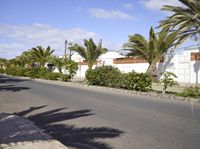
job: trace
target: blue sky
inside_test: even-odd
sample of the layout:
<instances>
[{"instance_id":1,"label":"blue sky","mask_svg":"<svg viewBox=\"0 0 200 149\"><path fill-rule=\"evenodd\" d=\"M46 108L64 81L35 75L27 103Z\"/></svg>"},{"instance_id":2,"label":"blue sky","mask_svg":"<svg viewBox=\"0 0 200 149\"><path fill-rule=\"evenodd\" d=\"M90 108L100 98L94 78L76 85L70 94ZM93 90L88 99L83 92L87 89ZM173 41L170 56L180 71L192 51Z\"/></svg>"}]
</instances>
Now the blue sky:
<instances>
[{"instance_id":1,"label":"blue sky","mask_svg":"<svg viewBox=\"0 0 200 149\"><path fill-rule=\"evenodd\" d=\"M67 40L71 42L82 44L83 39L92 37L97 43L102 37L104 46L110 50L120 50L122 46L127 40L129 35L138 33L148 37L148 33L151 26L157 27L159 21L165 18L168 14L165 12L159 11L163 4L178 5L182 5L176 0L0 0L0 57L8 58L12 58L20 54L24 51L38 45L47 46L49 45L56 50L55 54L59 55L63 54L64 48L64 41ZM188 44L196 44L190 42Z\"/></svg>"}]
</instances>

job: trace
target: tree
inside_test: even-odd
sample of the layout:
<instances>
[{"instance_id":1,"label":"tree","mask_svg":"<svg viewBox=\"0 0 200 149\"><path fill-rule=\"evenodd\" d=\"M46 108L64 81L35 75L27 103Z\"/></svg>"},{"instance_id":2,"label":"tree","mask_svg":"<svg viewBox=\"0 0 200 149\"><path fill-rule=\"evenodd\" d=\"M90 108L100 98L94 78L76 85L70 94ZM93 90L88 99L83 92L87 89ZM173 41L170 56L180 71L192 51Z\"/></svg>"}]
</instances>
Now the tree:
<instances>
[{"instance_id":1,"label":"tree","mask_svg":"<svg viewBox=\"0 0 200 149\"><path fill-rule=\"evenodd\" d=\"M21 55L20 57L21 59L25 64L26 67L27 65L30 69L34 64L34 59L30 51L24 51Z\"/></svg>"},{"instance_id":2,"label":"tree","mask_svg":"<svg viewBox=\"0 0 200 149\"><path fill-rule=\"evenodd\" d=\"M71 60L68 60L70 59L66 56L62 58L56 57L57 56L52 56L50 59L50 61L58 70L60 74L64 75L62 71L63 67L64 68L69 72L69 78L72 79L74 75L75 75L78 68L78 64L75 62Z\"/></svg>"},{"instance_id":3,"label":"tree","mask_svg":"<svg viewBox=\"0 0 200 149\"><path fill-rule=\"evenodd\" d=\"M47 63L50 58L51 55L53 54L54 50L53 50L48 46L46 49L41 47L42 46L37 46L36 48L34 47L30 50L30 54L33 60L37 63L42 67L44 67L45 63Z\"/></svg>"},{"instance_id":4,"label":"tree","mask_svg":"<svg viewBox=\"0 0 200 149\"><path fill-rule=\"evenodd\" d=\"M105 53L106 51L107 53L107 49L102 47L102 41L101 39L98 45L95 45L94 41L90 38L89 40L84 39L84 46L86 47L83 47L77 44L73 45L70 47L69 47L71 50L76 52L80 54L85 60L88 64L88 69L92 69L92 67L101 54Z\"/></svg>"},{"instance_id":5,"label":"tree","mask_svg":"<svg viewBox=\"0 0 200 149\"><path fill-rule=\"evenodd\" d=\"M18 67L24 68L25 66L25 59L21 56L17 56L15 59L16 62Z\"/></svg>"},{"instance_id":6,"label":"tree","mask_svg":"<svg viewBox=\"0 0 200 149\"><path fill-rule=\"evenodd\" d=\"M142 35L138 34L137 34L130 36L129 37L128 43L124 44L124 46L125 50L129 50L133 56L134 55L139 56L145 59L149 64L149 68L148 66L147 72L154 81L156 80L156 64L164 55L167 51L169 49L173 47L178 45L177 40L177 36L176 32L171 33L170 34L168 29L164 29L156 35L156 34L154 31L153 27L151 27L149 35L149 40L145 39Z\"/></svg>"},{"instance_id":7,"label":"tree","mask_svg":"<svg viewBox=\"0 0 200 149\"><path fill-rule=\"evenodd\" d=\"M28 65L29 65L29 66L33 64L33 60L31 56L29 51L27 51L23 52L19 57L18 55L15 59L18 63L18 67L19 65L22 69L23 68Z\"/></svg>"},{"instance_id":8,"label":"tree","mask_svg":"<svg viewBox=\"0 0 200 149\"><path fill-rule=\"evenodd\" d=\"M72 79L76 73L76 72L78 69L78 64L72 60L69 60L65 62L64 67L67 71L68 69L69 74L69 78Z\"/></svg>"},{"instance_id":9,"label":"tree","mask_svg":"<svg viewBox=\"0 0 200 149\"><path fill-rule=\"evenodd\" d=\"M181 41L185 40L189 37L195 37L196 40L199 35L200 35L200 1L198 0L179 0L183 5L183 7L174 6L164 5L162 9L163 10L167 11L172 12L172 15L167 17L165 20L160 21L160 23L159 27L166 28L166 27L170 28L171 31L177 31L179 35L179 40Z\"/></svg>"},{"instance_id":10,"label":"tree","mask_svg":"<svg viewBox=\"0 0 200 149\"><path fill-rule=\"evenodd\" d=\"M15 57L15 58L8 60L7 61L7 65L12 66L10 67L14 66L17 67L21 67L23 69L25 67L27 67L27 65L30 67L33 65L34 61L30 51L25 51L20 55Z\"/></svg>"},{"instance_id":11,"label":"tree","mask_svg":"<svg viewBox=\"0 0 200 149\"><path fill-rule=\"evenodd\" d=\"M21 64L18 58L15 58L8 60L8 67L14 67L12 66L17 67L21 66Z\"/></svg>"},{"instance_id":12,"label":"tree","mask_svg":"<svg viewBox=\"0 0 200 149\"><path fill-rule=\"evenodd\" d=\"M0 69L4 69L5 66L6 68L7 63L7 59L1 58L0 59Z\"/></svg>"},{"instance_id":13,"label":"tree","mask_svg":"<svg viewBox=\"0 0 200 149\"><path fill-rule=\"evenodd\" d=\"M59 73L62 73L62 69L65 64L65 58L60 58L56 56L53 56L51 57L49 62L50 62L58 69Z\"/></svg>"}]
</instances>

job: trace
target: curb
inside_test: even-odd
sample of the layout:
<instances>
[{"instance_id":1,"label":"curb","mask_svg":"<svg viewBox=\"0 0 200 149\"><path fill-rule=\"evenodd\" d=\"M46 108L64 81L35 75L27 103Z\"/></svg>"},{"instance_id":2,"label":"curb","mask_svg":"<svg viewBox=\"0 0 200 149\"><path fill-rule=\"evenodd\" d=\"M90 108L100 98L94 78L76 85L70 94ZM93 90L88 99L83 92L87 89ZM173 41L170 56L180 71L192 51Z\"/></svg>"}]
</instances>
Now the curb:
<instances>
[{"instance_id":1,"label":"curb","mask_svg":"<svg viewBox=\"0 0 200 149\"><path fill-rule=\"evenodd\" d=\"M179 101L188 102L199 104L200 104L200 100L198 98L184 97L178 96L171 94L159 94L155 92L146 92L136 91L121 89L106 87L99 86L95 86L84 84L82 84L74 82L66 82L54 80L49 80L41 79L35 78L37 79L32 79L29 77L19 77L3 74L6 76L12 77L20 79L24 79L36 81L40 82L53 84L65 86L74 87L80 87L86 89L91 89L96 90L96 89L109 91L113 91L120 94L129 95L139 96L148 97L155 97L161 99L167 99Z\"/></svg>"},{"instance_id":2,"label":"curb","mask_svg":"<svg viewBox=\"0 0 200 149\"><path fill-rule=\"evenodd\" d=\"M63 144L58 141L54 139L48 134L46 134L43 130L39 128L32 122L27 119L20 117L19 116L6 113L0 113L0 124L1 126L0 131L3 135L4 136L0 135L0 148L5 149L24 149L28 148L32 149L40 147L52 149L56 148L61 149L68 149Z\"/></svg>"},{"instance_id":3,"label":"curb","mask_svg":"<svg viewBox=\"0 0 200 149\"><path fill-rule=\"evenodd\" d=\"M200 104L200 100L198 99L186 97L176 96L172 94L159 94L155 92L148 92L134 91L121 89L106 87L99 86L95 86L83 84L78 83L74 82L68 82L56 81L40 79L34 79L33 81L41 82L46 83L54 84L59 85L71 87L78 87L86 89L94 90L98 89L101 90L112 91L120 94L129 95L137 96L150 97L155 97L161 99L167 99L179 101L188 102L199 104Z\"/></svg>"}]
</instances>

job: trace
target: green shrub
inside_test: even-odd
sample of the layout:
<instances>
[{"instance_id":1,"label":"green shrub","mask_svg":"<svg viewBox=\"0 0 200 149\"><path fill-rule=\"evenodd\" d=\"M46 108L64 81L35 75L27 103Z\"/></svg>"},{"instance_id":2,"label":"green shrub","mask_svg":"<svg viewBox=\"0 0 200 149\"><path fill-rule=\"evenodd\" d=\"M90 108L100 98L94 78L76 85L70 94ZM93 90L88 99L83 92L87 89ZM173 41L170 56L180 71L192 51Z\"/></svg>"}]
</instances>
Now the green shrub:
<instances>
[{"instance_id":1,"label":"green shrub","mask_svg":"<svg viewBox=\"0 0 200 149\"><path fill-rule=\"evenodd\" d=\"M128 73L123 75L124 78L123 81L124 82L122 88L130 90L142 91L146 91L145 92L150 90L151 88L152 79L145 73L137 73L133 71L133 72Z\"/></svg>"},{"instance_id":2,"label":"green shrub","mask_svg":"<svg viewBox=\"0 0 200 149\"><path fill-rule=\"evenodd\" d=\"M29 77L33 79L37 78L41 78L49 80L56 80L60 79L64 81L69 81L70 76L68 75L66 75L58 73L51 72L46 69L47 68L38 67L26 68L22 69L21 67L7 67L7 69L5 71L6 74L16 76L24 76Z\"/></svg>"},{"instance_id":3,"label":"green shrub","mask_svg":"<svg viewBox=\"0 0 200 149\"><path fill-rule=\"evenodd\" d=\"M122 74L118 69L111 66L103 66L99 67L96 67L96 68L92 70L88 70L86 73L86 78L90 86L91 85L106 86L110 87L114 87L118 88L122 85L120 85Z\"/></svg>"},{"instance_id":4,"label":"green shrub","mask_svg":"<svg viewBox=\"0 0 200 149\"><path fill-rule=\"evenodd\" d=\"M50 73L49 69L48 71L47 68L41 67L39 69L38 67L39 78L44 78L45 80L45 76L49 73Z\"/></svg>"},{"instance_id":5,"label":"green shrub","mask_svg":"<svg viewBox=\"0 0 200 149\"><path fill-rule=\"evenodd\" d=\"M200 98L200 87L196 87L198 86L194 87L188 87L184 89L181 93L178 93L179 96L187 97Z\"/></svg>"},{"instance_id":6,"label":"green shrub","mask_svg":"<svg viewBox=\"0 0 200 149\"><path fill-rule=\"evenodd\" d=\"M44 79L51 80L58 80L60 77L60 73L57 73L50 72L46 73L43 77Z\"/></svg>"},{"instance_id":7,"label":"green shrub","mask_svg":"<svg viewBox=\"0 0 200 149\"><path fill-rule=\"evenodd\" d=\"M0 69L0 73L5 73L5 70L1 68Z\"/></svg>"},{"instance_id":8,"label":"green shrub","mask_svg":"<svg viewBox=\"0 0 200 149\"><path fill-rule=\"evenodd\" d=\"M161 84L162 82L163 86L163 93L166 93L167 88L170 87L177 85L179 84L175 81L174 82L174 78L178 78L177 77L173 72L169 72L167 71L162 74L163 76L163 77L160 81Z\"/></svg>"},{"instance_id":9,"label":"green shrub","mask_svg":"<svg viewBox=\"0 0 200 149\"><path fill-rule=\"evenodd\" d=\"M65 82L69 81L70 77L69 75L64 74L60 74L60 76L61 80Z\"/></svg>"},{"instance_id":10,"label":"green shrub","mask_svg":"<svg viewBox=\"0 0 200 149\"><path fill-rule=\"evenodd\" d=\"M13 67L9 66L11 67L7 67L5 71L6 74L14 76L23 76L25 71L20 67Z\"/></svg>"},{"instance_id":11,"label":"green shrub","mask_svg":"<svg viewBox=\"0 0 200 149\"><path fill-rule=\"evenodd\" d=\"M25 69L25 71L24 76L29 77L34 79L35 78L39 78L39 72L37 68L29 68Z\"/></svg>"},{"instance_id":12,"label":"green shrub","mask_svg":"<svg viewBox=\"0 0 200 149\"><path fill-rule=\"evenodd\" d=\"M32 68L26 68L24 73L24 77L25 76L35 79L33 78L45 78L46 74L50 72L45 68L35 67Z\"/></svg>"},{"instance_id":13,"label":"green shrub","mask_svg":"<svg viewBox=\"0 0 200 149\"><path fill-rule=\"evenodd\" d=\"M105 86L109 87L120 88L131 90L142 91L147 91L151 89L151 78L145 73L138 73L134 72L128 73L121 73L118 69L111 66L103 66L99 67L96 67L96 68L92 70L88 70L86 73L86 78L90 86L91 85Z\"/></svg>"}]
</instances>

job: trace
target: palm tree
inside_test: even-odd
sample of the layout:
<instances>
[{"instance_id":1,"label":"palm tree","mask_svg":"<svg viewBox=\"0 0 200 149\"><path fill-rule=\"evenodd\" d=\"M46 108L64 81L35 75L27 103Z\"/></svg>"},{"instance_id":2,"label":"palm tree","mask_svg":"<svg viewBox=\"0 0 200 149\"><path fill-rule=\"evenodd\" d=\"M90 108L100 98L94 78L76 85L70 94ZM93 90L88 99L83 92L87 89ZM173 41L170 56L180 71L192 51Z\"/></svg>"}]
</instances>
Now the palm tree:
<instances>
[{"instance_id":1,"label":"palm tree","mask_svg":"<svg viewBox=\"0 0 200 149\"><path fill-rule=\"evenodd\" d=\"M30 51L24 51L21 56L20 56L23 61L24 61L25 65L29 66L27 67L32 67L34 64L34 59Z\"/></svg>"},{"instance_id":2,"label":"palm tree","mask_svg":"<svg viewBox=\"0 0 200 149\"><path fill-rule=\"evenodd\" d=\"M49 62L51 62L55 67L56 65L57 70L58 68L59 73L62 73L62 69L64 66L66 62L66 58L61 58L54 56L51 57Z\"/></svg>"},{"instance_id":3,"label":"palm tree","mask_svg":"<svg viewBox=\"0 0 200 149\"><path fill-rule=\"evenodd\" d=\"M189 37L195 37L196 41L200 33L200 1L198 0L179 0L183 5L183 7L174 6L164 5L162 9L163 10L167 11L172 12L172 15L168 17L164 20L160 21L160 23L159 27L166 27L170 28L171 31L177 31L180 37L180 40L185 40Z\"/></svg>"},{"instance_id":4,"label":"palm tree","mask_svg":"<svg viewBox=\"0 0 200 149\"><path fill-rule=\"evenodd\" d=\"M28 51L23 52L19 57L18 55L15 59L18 63L18 65L22 68L23 68L27 65L30 64L31 60L32 61L31 55L30 57L30 52Z\"/></svg>"},{"instance_id":5,"label":"palm tree","mask_svg":"<svg viewBox=\"0 0 200 149\"><path fill-rule=\"evenodd\" d=\"M19 67L23 68L27 66L31 67L33 65L34 61L33 57L32 56L30 51L24 51L21 55L17 56L14 58L10 60L9 59L9 64L13 66Z\"/></svg>"},{"instance_id":6,"label":"palm tree","mask_svg":"<svg viewBox=\"0 0 200 149\"><path fill-rule=\"evenodd\" d=\"M40 65L42 67L44 67L45 63L48 62L49 59L52 54L53 54L54 50L52 50L49 46L45 49L40 46L35 47L37 48L33 47L30 51L30 55L34 61Z\"/></svg>"},{"instance_id":7,"label":"palm tree","mask_svg":"<svg viewBox=\"0 0 200 149\"><path fill-rule=\"evenodd\" d=\"M8 65L12 67L20 67L21 65L21 63L17 57L9 60L8 61Z\"/></svg>"},{"instance_id":8,"label":"palm tree","mask_svg":"<svg viewBox=\"0 0 200 149\"><path fill-rule=\"evenodd\" d=\"M24 68L26 64L26 59L25 61L24 57L21 56L21 54L19 57L18 55L15 59L15 60L19 67Z\"/></svg>"},{"instance_id":9,"label":"palm tree","mask_svg":"<svg viewBox=\"0 0 200 149\"><path fill-rule=\"evenodd\" d=\"M84 46L86 47L81 46L77 44L73 45L70 47L69 47L71 50L76 52L80 54L85 60L88 64L88 69L92 69L92 67L101 54L102 54L108 51L107 49L102 47L102 41L101 39L98 45L95 45L95 44L91 37L89 40L84 39Z\"/></svg>"},{"instance_id":10,"label":"palm tree","mask_svg":"<svg viewBox=\"0 0 200 149\"><path fill-rule=\"evenodd\" d=\"M176 32L170 33L169 33L168 29L164 29L156 35L156 34L154 31L153 27L151 27L149 35L149 40L145 39L142 35L138 34L137 34L130 36L129 35L129 39L128 43L124 44L124 46L125 50L129 50L133 55L139 56L145 59L149 64L149 68L148 66L147 72L153 80L156 80L156 64L164 55L167 51L169 49L173 47L178 45L177 40Z\"/></svg>"}]
</instances>

